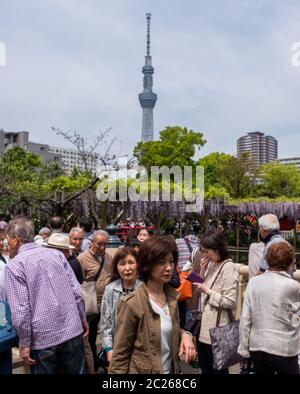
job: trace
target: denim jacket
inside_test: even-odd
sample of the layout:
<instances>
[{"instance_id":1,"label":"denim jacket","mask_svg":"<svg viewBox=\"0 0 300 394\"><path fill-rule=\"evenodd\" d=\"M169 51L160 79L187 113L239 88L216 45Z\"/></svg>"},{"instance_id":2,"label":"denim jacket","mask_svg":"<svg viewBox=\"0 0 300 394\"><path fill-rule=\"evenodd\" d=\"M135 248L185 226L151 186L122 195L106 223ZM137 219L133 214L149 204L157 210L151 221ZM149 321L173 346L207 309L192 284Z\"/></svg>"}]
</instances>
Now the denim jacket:
<instances>
[{"instance_id":1,"label":"denim jacket","mask_svg":"<svg viewBox=\"0 0 300 394\"><path fill-rule=\"evenodd\" d=\"M121 279L117 279L106 287L103 297L101 307L100 330L100 336L102 347L108 351L113 348L113 341L116 322L117 314L117 308L122 298L125 294L123 292L123 285ZM139 279L137 279L133 288L136 289L140 286L141 282Z\"/></svg>"}]
</instances>

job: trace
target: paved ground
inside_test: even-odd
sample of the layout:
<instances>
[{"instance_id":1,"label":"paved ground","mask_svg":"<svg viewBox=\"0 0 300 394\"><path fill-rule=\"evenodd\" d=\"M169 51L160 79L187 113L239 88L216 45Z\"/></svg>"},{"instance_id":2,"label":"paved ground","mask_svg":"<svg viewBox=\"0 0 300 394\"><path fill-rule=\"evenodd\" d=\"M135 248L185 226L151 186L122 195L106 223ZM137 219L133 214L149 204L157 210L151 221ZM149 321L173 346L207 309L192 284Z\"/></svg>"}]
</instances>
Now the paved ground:
<instances>
[{"instance_id":1,"label":"paved ground","mask_svg":"<svg viewBox=\"0 0 300 394\"><path fill-rule=\"evenodd\" d=\"M191 365L186 365L186 363L182 361L180 362L182 373L185 374L201 374L201 370L200 369L196 369L190 366ZM232 374L239 374L240 372L240 368L239 364L238 364L229 368L229 373Z\"/></svg>"}]
</instances>

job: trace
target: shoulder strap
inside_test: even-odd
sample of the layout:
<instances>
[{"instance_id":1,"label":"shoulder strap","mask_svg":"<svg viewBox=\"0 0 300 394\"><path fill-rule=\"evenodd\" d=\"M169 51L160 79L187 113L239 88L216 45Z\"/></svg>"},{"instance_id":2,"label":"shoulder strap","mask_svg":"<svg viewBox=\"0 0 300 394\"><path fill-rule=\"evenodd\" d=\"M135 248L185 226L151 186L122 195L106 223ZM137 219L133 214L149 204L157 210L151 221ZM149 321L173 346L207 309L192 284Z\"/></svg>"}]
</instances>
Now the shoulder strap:
<instances>
[{"instance_id":1,"label":"shoulder strap","mask_svg":"<svg viewBox=\"0 0 300 394\"><path fill-rule=\"evenodd\" d=\"M229 260L226 260L221 266L219 269L219 270L216 275L214 279L210 288L211 289L212 289L218 277L224 266Z\"/></svg>"},{"instance_id":2,"label":"shoulder strap","mask_svg":"<svg viewBox=\"0 0 300 394\"><path fill-rule=\"evenodd\" d=\"M190 254L192 253L193 249L188 239L187 238L183 238L185 242L187 247L188 247Z\"/></svg>"},{"instance_id":3,"label":"shoulder strap","mask_svg":"<svg viewBox=\"0 0 300 394\"><path fill-rule=\"evenodd\" d=\"M105 260L105 256L104 256L99 268L99 269L95 277L94 276L94 280L96 283L99 278L103 268Z\"/></svg>"},{"instance_id":4,"label":"shoulder strap","mask_svg":"<svg viewBox=\"0 0 300 394\"><path fill-rule=\"evenodd\" d=\"M191 255L191 259L192 265L194 263L194 259L196 254L199 249L199 247L197 247L193 249Z\"/></svg>"},{"instance_id":5,"label":"shoulder strap","mask_svg":"<svg viewBox=\"0 0 300 394\"><path fill-rule=\"evenodd\" d=\"M6 260L5 259L0 252L0 260L4 262L6 265Z\"/></svg>"},{"instance_id":6,"label":"shoulder strap","mask_svg":"<svg viewBox=\"0 0 300 394\"><path fill-rule=\"evenodd\" d=\"M224 266L229 260L225 260L227 261L223 262L216 275L210 287L210 289L212 289L220 273ZM207 296L203 304L203 311L206 304L207 304L209 296L208 298Z\"/></svg>"}]
</instances>

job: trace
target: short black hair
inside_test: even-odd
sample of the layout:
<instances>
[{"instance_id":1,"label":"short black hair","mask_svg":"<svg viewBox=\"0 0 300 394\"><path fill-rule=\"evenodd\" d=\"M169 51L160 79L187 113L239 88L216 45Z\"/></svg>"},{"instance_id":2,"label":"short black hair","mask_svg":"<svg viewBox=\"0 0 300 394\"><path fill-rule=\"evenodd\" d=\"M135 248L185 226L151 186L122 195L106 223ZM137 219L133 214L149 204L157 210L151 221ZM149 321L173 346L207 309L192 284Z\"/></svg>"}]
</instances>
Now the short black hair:
<instances>
[{"instance_id":1,"label":"short black hair","mask_svg":"<svg viewBox=\"0 0 300 394\"><path fill-rule=\"evenodd\" d=\"M149 238L142 243L138 253L138 265L139 275L140 279L146 283L151 277L151 273L153 269L156 265L160 264L161 260L169 253L172 253L174 261L175 266L177 266L178 260L178 251L176 242L174 238L165 234L164 236L153 236Z\"/></svg>"},{"instance_id":2,"label":"short black hair","mask_svg":"<svg viewBox=\"0 0 300 394\"><path fill-rule=\"evenodd\" d=\"M136 238L133 237L129 239L127 237L124 245L126 247L131 247L140 246L141 244L141 242Z\"/></svg>"},{"instance_id":3,"label":"short black hair","mask_svg":"<svg viewBox=\"0 0 300 394\"><path fill-rule=\"evenodd\" d=\"M222 261L226 260L229 256L228 252L227 243L225 238L224 233L216 230L207 230L209 231L205 232L201 239L200 244L202 248L214 250L218 252Z\"/></svg>"},{"instance_id":4,"label":"short black hair","mask_svg":"<svg viewBox=\"0 0 300 394\"><path fill-rule=\"evenodd\" d=\"M79 221L80 228L81 227L83 228L86 233L87 231L87 233L91 231L93 227L93 222L91 220L87 218L84 218Z\"/></svg>"},{"instance_id":5,"label":"short black hair","mask_svg":"<svg viewBox=\"0 0 300 394\"><path fill-rule=\"evenodd\" d=\"M52 230L53 229L58 230L63 228L64 222L64 218L61 216L55 216L51 217L49 224Z\"/></svg>"}]
</instances>

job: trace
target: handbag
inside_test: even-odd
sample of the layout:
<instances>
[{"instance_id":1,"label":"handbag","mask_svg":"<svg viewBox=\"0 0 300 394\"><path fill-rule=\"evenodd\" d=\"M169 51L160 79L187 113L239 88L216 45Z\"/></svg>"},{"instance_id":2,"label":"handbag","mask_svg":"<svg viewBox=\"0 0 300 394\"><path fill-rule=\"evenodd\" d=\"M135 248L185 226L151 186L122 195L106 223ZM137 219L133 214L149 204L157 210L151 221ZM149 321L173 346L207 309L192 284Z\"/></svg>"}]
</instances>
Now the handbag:
<instances>
[{"instance_id":1,"label":"handbag","mask_svg":"<svg viewBox=\"0 0 300 394\"><path fill-rule=\"evenodd\" d=\"M188 331L194 336L198 339L200 333L202 318L202 312L198 312L192 317L193 321L191 325L187 330Z\"/></svg>"},{"instance_id":2,"label":"handbag","mask_svg":"<svg viewBox=\"0 0 300 394\"><path fill-rule=\"evenodd\" d=\"M192 293L193 291L192 286L192 282L186 279L189 274L189 272L178 272L179 277L180 281L180 286L175 290L180 293L180 295L178 299L179 302L184 301L185 301L188 299L192 298Z\"/></svg>"},{"instance_id":3,"label":"handbag","mask_svg":"<svg viewBox=\"0 0 300 394\"><path fill-rule=\"evenodd\" d=\"M0 301L0 356L1 358L1 353L11 349L13 347L17 347L18 345L18 336L16 331L12 324L11 313L9 306L9 304L5 301Z\"/></svg>"},{"instance_id":4,"label":"handbag","mask_svg":"<svg viewBox=\"0 0 300 394\"><path fill-rule=\"evenodd\" d=\"M90 317L98 314L99 312L98 308L96 283L98 279L99 278L104 265L104 258L101 263L100 267L96 275L92 281L84 281L81 285L82 295L84 300L85 306L85 310L87 317Z\"/></svg>"},{"instance_id":5,"label":"handbag","mask_svg":"<svg viewBox=\"0 0 300 394\"><path fill-rule=\"evenodd\" d=\"M217 321L216 327L209 329L209 334L210 334L213 357L213 367L215 370L219 370L227 368L242 361L243 357L237 352L239 344L239 321L235 320L231 309L224 309L228 312L230 320L230 324L224 326L220 326L220 321L222 310L222 308L218 308Z\"/></svg>"}]
</instances>

